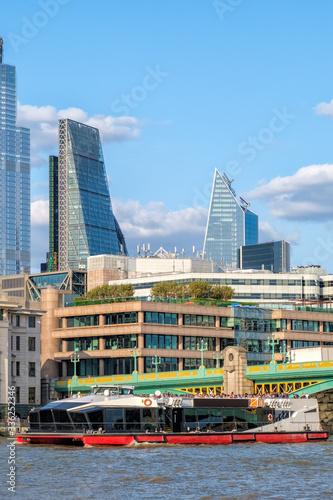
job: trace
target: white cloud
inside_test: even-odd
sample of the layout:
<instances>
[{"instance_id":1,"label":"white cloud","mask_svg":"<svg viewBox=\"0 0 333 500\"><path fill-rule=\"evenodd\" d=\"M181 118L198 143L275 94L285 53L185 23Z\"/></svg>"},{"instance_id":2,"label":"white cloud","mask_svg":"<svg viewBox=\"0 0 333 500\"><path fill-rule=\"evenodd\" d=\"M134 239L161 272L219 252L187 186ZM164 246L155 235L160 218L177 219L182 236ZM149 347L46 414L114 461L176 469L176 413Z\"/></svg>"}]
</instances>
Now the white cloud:
<instances>
[{"instance_id":1,"label":"white cloud","mask_svg":"<svg viewBox=\"0 0 333 500\"><path fill-rule=\"evenodd\" d=\"M317 105L314 109L317 114L320 115L327 115L333 118L333 99L328 103L322 102Z\"/></svg>"},{"instance_id":2,"label":"white cloud","mask_svg":"<svg viewBox=\"0 0 333 500\"><path fill-rule=\"evenodd\" d=\"M297 228L293 233L289 233L285 231L280 231L275 228L267 221L261 220L259 218L259 241L265 243L263 242L274 241L285 240L291 243L297 243L301 238L301 234Z\"/></svg>"},{"instance_id":3,"label":"white cloud","mask_svg":"<svg viewBox=\"0 0 333 500\"><path fill-rule=\"evenodd\" d=\"M140 124L138 120L129 116L121 117L117 117L101 115L96 115L89 117L85 111L79 108L69 108L57 111L55 107L50 105L42 106L23 105L18 102L18 116L17 121L19 126L27 127L31 129L31 161L32 167L37 167L45 164L49 154L56 154L57 150L58 136L58 120L62 118L68 118L98 128L101 134L102 141L106 142L130 140L136 139L140 134Z\"/></svg>"},{"instance_id":4,"label":"white cloud","mask_svg":"<svg viewBox=\"0 0 333 500\"><path fill-rule=\"evenodd\" d=\"M49 204L48 200L41 199L39 200L33 201L31 204L31 226L48 226L49 220Z\"/></svg>"},{"instance_id":5,"label":"white cloud","mask_svg":"<svg viewBox=\"0 0 333 500\"><path fill-rule=\"evenodd\" d=\"M192 207L174 211L167 210L162 202L150 202L146 206L142 206L139 201L129 200L125 202L118 199L113 199L113 207L118 221L125 235L129 235L133 238L166 238L171 239L180 235L203 235L205 230L207 217L207 209L200 207Z\"/></svg>"},{"instance_id":6,"label":"white cloud","mask_svg":"<svg viewBox=\"0 0 333 500\"><path fill-rule=\"evenodd\" d=\"M154 252L162 245L167 251L173 251L176 245L179 251L184 247L187 251L187 255L191 254L193 244L199 252L202 249L207 217L207 209L200 207L193 207L177 210L167 210L162 202L152 202L143 207L139 201L131 200L124 201L119 199L112 199L113 209L124 235L130 255L136 255L136 244L151 243L151 248ZM33 260L32 267L37 273L40 262L44 262L46 253L48 249L48 221L49 215L48 200L42 199L37 199L31 203L32 249Z\"/></svg>"},{"instance_id":7,"label":"white cloud","mask_svg":"<svg viewBox=\"0 0 333 500\"><path fill-rule=\"evenodd\" d=\"M313 220L326 221L332 219L333 215L333 206L331 202L333 186L333 164L325 164L323 165L312 165L300 168L296 173L290 176L281 177L277 177L260 185L252 191L246 194L247 199L258 199L267 200L271 215L275 218L294 220Z\"/></svg>"}]
</instances>

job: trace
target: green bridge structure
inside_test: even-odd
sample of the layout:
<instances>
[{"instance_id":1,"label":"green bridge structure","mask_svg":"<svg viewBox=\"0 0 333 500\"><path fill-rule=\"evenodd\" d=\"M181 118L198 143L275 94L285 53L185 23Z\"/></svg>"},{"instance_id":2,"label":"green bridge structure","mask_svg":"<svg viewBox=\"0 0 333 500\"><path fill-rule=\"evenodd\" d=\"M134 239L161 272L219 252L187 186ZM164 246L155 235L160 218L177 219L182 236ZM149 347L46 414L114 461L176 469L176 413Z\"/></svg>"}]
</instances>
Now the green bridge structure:
<instances>
[{"instance_id":1,"label":"green bridge structure","mask_svg":"<svg viewBox=\"0 0 333 500\"><path fill-rule=\"evenodd\" d=\"M333 435L333 361L317 361L311 362L279 364L272 361L269 365L252 366L247 367L246 374L247 378L253 381L255 385L255 392L258 394L264 394L265 392L276 393L286 392L295 396L302 397L316 397L319 403L320 419L323 428Z\"/></svg>"},{"instance_id":2,"label":"green bridge structure","mask_svg":"<svg viewBox=\"0 0 333 500\"><path fill-rule=\"evenodd\" d=\"M224 378L224 368L214 368L208 369L201 366L199 369L168 372L145 373L141 374L134 372L130 375L96 376L56 379L54 389L58 392L71 393L80 391L84 393L90 390L91 386L101 384L122 384L135 385L137 392L151 392L157 389L162 389L174 392L210 393L219 394L223 392ZM333 361L324 361L296 363L277 363L273 360L270 364L250 366L246 367L245 377L253 383L254 388L252 392L262 396L265 392L287 393L315 395L320 392L333 389Z\"/></svg>"}]
</instances>

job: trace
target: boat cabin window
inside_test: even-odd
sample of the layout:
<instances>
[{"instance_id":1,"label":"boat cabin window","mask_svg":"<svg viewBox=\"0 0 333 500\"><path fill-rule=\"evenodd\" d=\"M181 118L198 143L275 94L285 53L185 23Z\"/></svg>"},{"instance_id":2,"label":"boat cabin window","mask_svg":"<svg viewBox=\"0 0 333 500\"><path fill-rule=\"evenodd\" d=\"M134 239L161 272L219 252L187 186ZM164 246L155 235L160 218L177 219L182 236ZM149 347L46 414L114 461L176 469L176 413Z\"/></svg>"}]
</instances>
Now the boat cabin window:
<instances>
[{"instance_id":1,"label":"boat cabin window","mask_svg":"<svg viewBox=\"0 0 333 500\"><path fill-rule=\"evenodd\" d=\"M157 426L156 417L156 409L146 408L142 410L142 417L143 431L153 432L155 431Z\"/></svg>"},{"instance_id":2,"label":"boat cabin window","mask_svg":"<svg viewBox=\"0 0 333 500\"><path fill-rule=\"evenodd\" d=\"M122 394L126 394L128 395L133 394L133 389L127 388L122 388Z\"/></svg>"},{"instance_id":3,"label":"boat cabin window","mask_svg":"<svg viewBox=\"0 0 333 500\"><path fill-rule=\"evenodd\" d=\"M79 430L83 432L89 428L88 422L87 421L85 412L70 412L70 417L75 426L75 430Z\"/></svg>"},{"instance_id":4,"label":"boat cabin window","mask_svg":"<svg viewBox=\"0 0 333 500\"><path fill-rule=\"evenodd\" d=\"M163 411L155 408L125 408L127 409L119 408L107 408L105 413L106 425L105 432L127 432L131 431L152 432L157 428L163 427L164 420Z\"/></svg>"},{"instance_id":5,"label":"boat cabin window","mask_svg":"<svg viewBox=\"0 0 333 500\"><path fill-rule=\"evenodd\" d=\"M54 419L56 424L56 428L57 430L70 431L73 429L73 426L70 419L68 412L65 410L60 410L54 409L53 411Z\"/></svg>"},{"instance_id":6,"label":"boat cabin window","mask_svg":"<svg viewBox=\"0 0 333 500\"><path fill-rule=\"evenodd\" d=\"M40 413L40 419L41 429L44 430L49 430L54 429L54 422L52 413L53 412L49 409L45 410L40 410L39 415Z\"/></svg>"},{"instance_id":7,"label":"boat cabin window","mask_svg":"<svg viewBox=\"0 0 333 500\"><path fill-rule=\"evenodd\" d=\"M237 409L224 408L219 409L205 408L199 409L189 408L185 408L184 412L185 428L191 432L198 430L201 431L221 431L226 432L236 430L245 430L268 424L268 411L266 408L246 409L241 408ZM284 414L281 418L287 418Z\"/></svg>"},{"instance_id":8,"label":"boat cabin window","mask_svg":"<svg viewBox=\"0 0 333 500\"><path fill-rule=\"evenodd\" d=\"M124 429L123 409L121 408L113 408L111 409L107 409L106 412L106 419L107 425L106 432L121 431L125 430Z\"/></svg>"},{"instance_id":9,"label":"boat cabin window","mask_svg":"<svg viewBox=\"0 0 333 500\"><path fill-rule=\"evenodd\" d=\"M37 411L33 412L30 412L29 415L30 428L33 429L39 429L39 412Z\"/></svg>"},{"instance_id":10,"label":"boat cabin window","mask_svg":"<svg viewBox=\"0 0 333 500\"><path fill-rule=\"evenodd\" d=\"M101 427L102 427L103 421L103 410L95 410L93 411L87 412L87 416L90 422L91 426L92 429L97 430Z\"/></svg>"},{"instance_id":11,"label":"boat cabin window","mask_svg":"<svg viewBox=\"0 0 333 500\"><path fill-rule=\"evenodd\" d=\"M129 430L140 430L141 428L140 421L141 423L140 416L140 409L126 409L125 412L126 416L125 421L126 419L126 429Z\"/></svg>"}]
</instances>

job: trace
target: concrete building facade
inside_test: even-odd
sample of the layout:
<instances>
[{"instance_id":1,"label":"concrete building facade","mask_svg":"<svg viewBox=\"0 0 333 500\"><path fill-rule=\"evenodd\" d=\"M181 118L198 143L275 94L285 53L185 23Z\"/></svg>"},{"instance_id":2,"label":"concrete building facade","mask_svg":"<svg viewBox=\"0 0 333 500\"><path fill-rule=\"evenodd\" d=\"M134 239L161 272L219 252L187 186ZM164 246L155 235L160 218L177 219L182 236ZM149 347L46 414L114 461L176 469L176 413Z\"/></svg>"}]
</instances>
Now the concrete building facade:
<instances>
[{"instance_id":1,"label":"concrete building facade","mask_svg":"<svg viewBox=\"0 0 333 500\"><path fill-rule=\"evenodd\" d=\"M8 387L15 387L15 396L16 402L15 411L22 419L27 416L29 409L41 403L41 388L40 365L41 343L41 317L43 313L40 307L40 303L30 304L21 299L10 299L5 293L0 293L0 410L2 418L6 418L8 401Z\"/></svg>"},{"instance_id":2,"label":"concrete building facade","mask_svg":"<svg viewBox=\"0 0 333 500\"><path fill-rule=\"evenodd\" d=\"M279 336L279 344L275 346L275 357L280 358L292 348L314 346L325 346L333 344L333 315L329 312L293 310L270 310L261 308L200 306L192 303L164 303L145 300L70 307L58 307L62 300L59 296L64 293L54 289L42 290L42 306L47 312L42 320L42 378L53 379L73 377L75 369L77 376L82 377L130 374L137 368L139 373L148 373L198 369L203 361L205 368L220 366L222 351L229 346L243 347L248 365L268 363L272 358L270 339ZM80 354L74 369L73 353Z\"/></svg>"}]
</instances>

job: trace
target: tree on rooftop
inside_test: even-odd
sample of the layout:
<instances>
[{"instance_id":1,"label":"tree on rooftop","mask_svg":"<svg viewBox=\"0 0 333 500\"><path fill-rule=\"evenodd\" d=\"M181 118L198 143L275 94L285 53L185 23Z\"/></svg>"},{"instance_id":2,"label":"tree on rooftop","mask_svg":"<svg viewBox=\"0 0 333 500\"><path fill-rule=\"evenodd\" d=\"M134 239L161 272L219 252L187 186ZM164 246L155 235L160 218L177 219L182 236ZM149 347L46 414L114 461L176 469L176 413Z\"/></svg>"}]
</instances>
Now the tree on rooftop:
<instances>
[{"instance_id":1,"label":"tree on rooftop","mask_svg":"<svg viewBox=\"0 0 333 500\"><path fill-rule=\"evenodd\" d=\"M234 289L233 289L229 286L225 285L221 286L222 285L217 285L212 287L211 295L210 297L214 299L221 300L229 300L233 298L234 296Z\"/></svg>"},{"instance_id":2,"label":"tree on rooftop","mask_svg":"<svg viewBox=\"0 0 333 500\"><path fill-rule=\"evenodd\" d=\"M115 298L123 298L132 297L134 294L134 289L133 285L129 284L122 284L118 285L103 285L96 287L88 292L85 297L87 299L94 299Z\"/></svg>"},{"instance_id":3,"label":"tree on rooftop","mask_svg":"<svg viewBox=\"0 0 333 500\"><path fill-rule=\"evenodd\" d=\"M210 283L203 281L194 281L188 284L188 292L190 297L195 298L209 298L212 289L212 285Z\"/></svg>"},{"instance_id":4,"label":"tree on rooftop","mask_svg":"<svg viewBox=\"0 0 333 500\"><path fill-rule=\"evenodd\" d=\"M183 284L178 284L175 282L157 282L151 289L151 295L154 297L171 298L175 298L184 297L186 294L186 288Z\"/></svg>"}]
</instances>

